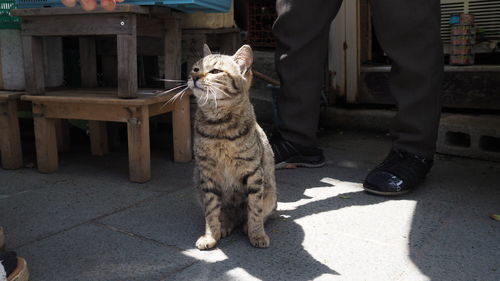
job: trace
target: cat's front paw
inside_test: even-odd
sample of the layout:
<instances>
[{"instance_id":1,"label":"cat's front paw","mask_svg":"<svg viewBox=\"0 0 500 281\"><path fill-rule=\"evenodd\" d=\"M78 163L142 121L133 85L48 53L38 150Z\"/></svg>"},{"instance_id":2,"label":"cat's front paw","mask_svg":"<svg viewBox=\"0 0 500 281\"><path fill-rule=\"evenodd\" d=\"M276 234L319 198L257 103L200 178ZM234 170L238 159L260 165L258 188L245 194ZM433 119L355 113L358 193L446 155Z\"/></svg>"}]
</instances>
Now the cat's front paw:
<instances>
[{"instance_id":1,"label":"cat's front paw","mask_svg":"<svg viewBox=\"0 0 500 281\"><path fill-rule=\"evenodd\" d=\"M254 247L261 248L265 248L269 247L270 243L270 239L267 234L263 233L262 234L250 237L249 238L250 242Z\"/></svg>"},{"instance_id":2,"label":"cat's front paw","mask_svg":"<svg viewBox=\"0 0 500 281\"><path fill-rule=\"evenodd\" d=\"M196 243L196 247L201 250L206 250L215 247L218 241L214 238L211 236L203 235L198 239Z\"/></svg>"}]
</instances>

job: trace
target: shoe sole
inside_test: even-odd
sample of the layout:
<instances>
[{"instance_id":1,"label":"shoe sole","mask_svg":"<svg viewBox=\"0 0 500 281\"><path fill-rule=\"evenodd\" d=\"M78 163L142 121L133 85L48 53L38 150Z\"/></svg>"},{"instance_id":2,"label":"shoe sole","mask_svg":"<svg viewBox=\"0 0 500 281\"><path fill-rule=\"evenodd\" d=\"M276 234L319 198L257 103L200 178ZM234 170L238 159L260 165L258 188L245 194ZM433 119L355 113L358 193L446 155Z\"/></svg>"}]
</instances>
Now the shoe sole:
<instances>
[{"instance_id":1,"label":"shoe sole","mask_svg":"<svg viewBox=\"0 0 500 281\"><path fill-rule=\"evenodd\" d=\"M405 194L410 192L412 190L406 190L398 192L385 192L372 189L371 188L364 185L363 186L363 187L366 192L378 195L389 196L396 196Z\"/></svg>"},{"instance_id":2,"label":"shoe sole","mask_svg":"<svg viewBox=\"0 0 500 281\"><path fill-rule=\"evenodd\" d=\"M17 259L17 266L15 270L7 277L7 281L28 281L29 279L29 273L26 261L23 258L19 257Z\"/></svg>"},{"instance_id":3,"label":"shoe sole","mask_svg":"<svg viewBox=\"0 0 500 281\"><path fill-rule=\"evenodd\" d=\"M293 169L301 167L310 168L317 168L321 167L325 165L325 162L320 163L316 164L304 163L293 163L285 162L281 162L276 164L275 165L275 169Z\"/></svg>"}]
</instances>

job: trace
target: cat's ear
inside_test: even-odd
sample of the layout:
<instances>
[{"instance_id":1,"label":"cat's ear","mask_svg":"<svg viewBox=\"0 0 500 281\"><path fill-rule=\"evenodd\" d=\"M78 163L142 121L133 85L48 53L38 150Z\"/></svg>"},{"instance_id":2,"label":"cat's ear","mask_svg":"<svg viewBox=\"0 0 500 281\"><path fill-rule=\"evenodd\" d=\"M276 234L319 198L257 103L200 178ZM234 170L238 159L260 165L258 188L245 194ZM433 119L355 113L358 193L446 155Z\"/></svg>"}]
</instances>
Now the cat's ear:
<instances>
[{"instance_id":1,"label":"cat's ear","mask_svg":"<svg viewBox=\"0 0 500 281\"><path fill-rule=\"evenodd\" d=\"M203 56L205 57L212 54L212 53L208 45L206 44L204 44L203 49Z\"/></svg>"},{"instance_id":2,"label":"cat's ear","mask_svg":"<svg viewBox=\"0 0 500 281\"><path fill-rule=\"evenodd\" d=\"M241 73L245 73L251 66L253 62L253 52L250 46L248 45L243 45L233 56L234 61L238 64Z\"/></svg>"}]
</instances>

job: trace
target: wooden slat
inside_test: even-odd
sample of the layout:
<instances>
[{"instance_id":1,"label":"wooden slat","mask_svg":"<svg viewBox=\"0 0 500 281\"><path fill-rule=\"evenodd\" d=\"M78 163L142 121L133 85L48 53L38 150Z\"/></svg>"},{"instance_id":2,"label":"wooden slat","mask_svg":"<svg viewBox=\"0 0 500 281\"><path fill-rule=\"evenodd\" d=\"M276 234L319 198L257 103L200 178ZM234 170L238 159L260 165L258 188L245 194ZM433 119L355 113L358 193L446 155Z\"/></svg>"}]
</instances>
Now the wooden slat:
<instances>
[{"instance_id":1,"label":"wooden slat","mask_svg":"<svg viewBox=\"0 0 500 281\"><path fill-rule=\"evenodd\" d=\"M121 4L116 6L115 10L109 11L105 10L99 7L92 11L86 11L79 7L70 8L64 7L54 7L49 9L45 8L17 9L12 10L11 14L15 16L25 17L28 16L53 16L62 15L101 14L110 14L125 13L146 14L150 13L148 7L133 5L127 5Z\"/></svg>"},{"instance_id":2,"label":"wooden slat","mask_svg":"<svg viewBox=\"0 0 500 281\"><path fill-rule=\"evenodd\" d=\"M70 149L70 138L69 125L68 120L64 119L55 119L56 133L58 151L61 152L68 152Z\"/></svg>"},{"instance_id":3,"label":"wooden slat","mask_svg":"<svg viewBox=\"0 0 500 281\"><path fill-rule=\"evenodd\" d=\"M94 14L96 15L87 14L85 15L69 15L49 17L24 17L22 23L21 27L23 35L50 36L64 36L87 35L105 35L128 34L134 34L136 29L135 20L135 15L131 14Z\"/></svg>"},{"instance_id":4,"label":"wooden slat","mask_svg":"<svg viewBox=\"0 0 500 281\"><path fill-rule=\"evenodd\" d=\"M141 106L132 112L132 117L127 121L128 141L129 163L129 181L143 183L149 181L151 177L150 162L150 151L149 128L149 117L148 108L145 106Z\"/></svg>"},{"instance_id":5,"label":"wooden slat","mask_svg":"<svg viewBox=\"0 0 500 281\"><path fill-rule=\"evenodd\" d=\"M164 95L148 94L139 94L137 99L121 99L116 97L116 91L94 90L76 90L70 90L52 91L43 96L33 95L22 95L21 100L41 102L73 103L84 104L100 104L121 105L130 106L147 105L167 101L179 91L173 91L170 93Z\"/></svg>"},{"instance_id":6,"label":"wooden slat","mask_svg":"<svg viewBox=\"0 0 500 281\"><path fill-rule=\"evenodd\" d=\"M190 162L192 159L192 140L191 133L190 110L190 101L189 95L185 95L182 99L179 100L175 103L175 107L172 116L173 133L174 155L174 161L179 162Z\"/></svg>"},{"instance_id":7,"label":"wooden slat","mask_svg":"<svg viewBox=\"0 0 500 281\"><path fill-rule=\"evenodd\" d=\"M18 118L17 113L17 100L9 100L7 101L0 101L0 148L2 167L6 169L17 169L23 167L23 159Z\"/></svg>"},{"instance_id":8,"label":"wooden slat","mask_svg":"<svg viewBox=\"0 0 500 281\"><path fill-rule=\"evenodd\" d=\"M23 46L24 66L26 86L26 92L32 95L43 94L45 89L44 72L43 58L44 58L43 46L43 42L42 37L26 36L23 35L22 38Z\"/></svg>"},{"instance_id":9,"label":"wooden slat","mask_svg":"<svg viewBox=\"0 0 500 281\"><path fill-rule=\"evenodd\" d=\"M27 94L24 92L20 92L4 91L0 91L0 101L15 99L19 99L22 95Z\"/></svg>"},{"instance_id":10,"label":"wooden slat","mask_svg":"<svg viewBox=\"0 0 500 281\"><path fill-rule=\"evenodd\" d=\"M182 39L182 35L180 27L180 20L175 18L165 20L164 48L165 68L165 79L181 79L181 57ZM173 84L165 82L165 87L167 88Z\"/></svg>"},{"instance_id":11,"label":"wooden slat","mask_svg":"<svg viewBox=\"0 0 500 281\"><path fill-rule=\"evenodd\" d=\"M137 16L137 35L139 36L160 37L160 39L163 35L164 29L163 23L163 19L151 17L152 16Z\"/></svg>"},{"instance_id":12,"label":"wooden slat","mask_svg":"<svg viewBox=\"0 0 500 281\"><path fill-rule=\"evenodd\" d=\"M239 32L239 29L237 28L222 28L220 29L183 29L183 33L186 34L219 34L224 33Z\"/></svg>"},{"instance_id":13,"label":"wooden slat","mask_svg":"<svg viewBox=\"0 0 500 281\"><path fill-rule=\"evenodd\" d=\"M80 60L81 70L81 79L82 87L89 88L97 87L97 72L96 59L97 61L96 52L96 46L94 37L79 37Z\"/></svg>"},{"instance_id":14,"label":"wooden slat","mask_svg":"<svg viewBox=\"0 0 500 281\"><path fill-rule=\"evenodd\" d=\"M44 116L48 118L77 119L88 120L103 121L126 122L128 118L129 114L126 107L118 105L89 104L67 103L62 103L44 102L45 108Z\"/></svg>"},{"instance_id":15,"label":"wooden slat","mask_svg":"<svg viewBox=\"0 0 500 281\"><path fill-rule=\"evenodd\" d=\"M117 46L118 68L118 97L123 98L136 98L137 96L138 85L137 82L137 39L135 34L130 35L117 35Z\"/></svg>"},{"instance_id":16,"label":"wooden slat","mask_svg":"<svg viewBox=\"0 0 500 281\"><path fill-rule=\"evenodd\" d=\"M58 168L58 155L56 134L55 119L52 119L43 117L44 106L36 103L33 106L34 128L35 133L36 149L38 170L43 173L48 173L56 171Z\"/></svg>"},{"instance_id":17,"label":"wooden slat","mask_svg":"<svg viewBox=\"0 0 500 281\"><path fill-rule=\"evenodd\" d=\"M109 153L108 137L107 130L106 122L98 121L89 121L88 126L89 124L89 129L91 148L91 154L97 156L102 156Z\"/></svg>"}]
</instances>

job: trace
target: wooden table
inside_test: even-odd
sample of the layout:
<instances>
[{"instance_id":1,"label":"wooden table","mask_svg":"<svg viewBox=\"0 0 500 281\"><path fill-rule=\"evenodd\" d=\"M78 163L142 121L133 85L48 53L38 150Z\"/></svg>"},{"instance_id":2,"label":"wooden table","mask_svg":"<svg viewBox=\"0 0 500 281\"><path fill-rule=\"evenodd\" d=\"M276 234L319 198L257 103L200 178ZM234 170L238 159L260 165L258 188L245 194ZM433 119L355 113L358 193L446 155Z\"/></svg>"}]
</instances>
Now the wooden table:
<instances>
[{"instance_id":1,"label":"wooden table","mask_svg":"<svg viewBox=\"0 0 500 281\"><path fill-rule=\"evenodd\" d=\"M12 11L12 15L22 17L21 31L23 44L24 65L26 80L26 92L31 95L37 95L45 93L43 62L43 51L42 36L79 36L82 88L97 87L96 63L95 36L116 36L117 41L118 71L118 88L117 95L121 98L136 98L138 89L137 80L137 36L157 37L164 41L165 75L168 79L180 79L181 63L181 14L177 13L166 7L154 6L119 5L112 11L107 11L101 8L88 12L83 10L79 7L71 8L53 8L17 9Z\"/></svg>"},{"instance_id":2,"label":"wooden table","mask_svg":"<svg viewBox=\"0 0 500 281\"><path fill-rule=\"evenodd\" d=\"M56 120L61 119L79 119L97 121L101 124L105 121L122 122L127 123L129 162L129 181L143 183L151 179L150 161L149 118L158 115L168 112L173 112L174 160L178 162L189 162L192 158L191 133L188 92L182 100L172 103L167 103L175 92L160 96L152 94L141 93L134 99L121 99L116 96L116 91L94 90L60 90L62 91L47 92L43 95L26 95L21 97L22 100L32 101L33 107L33 113L35 132L37 160L39 172L51 173L58 169L58 157L56 127ZM92 150L103 150L107 144L106 131L101 126L101 130L95 130L91 137Z\"/></svg>"},{"instance_id":3,"label":"wooden table","mask_svg":"<svg viewBox=\"0 0 500 281\"><path fill-rule=\"evenodd\" d=\"M23 167L23 158L21 144L19 125L18 114L17 115L19 98L23 95L23 93L0 91L0 150L2 167L6 169L17 169Z\"/></svg>"}]
</instances>

